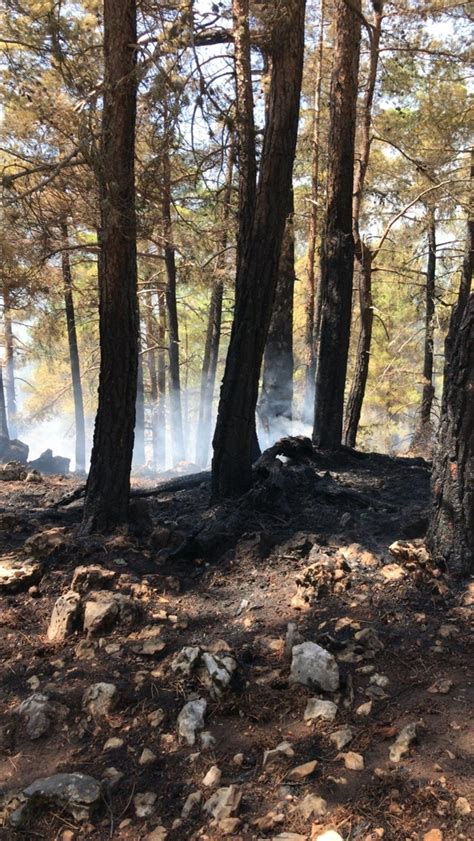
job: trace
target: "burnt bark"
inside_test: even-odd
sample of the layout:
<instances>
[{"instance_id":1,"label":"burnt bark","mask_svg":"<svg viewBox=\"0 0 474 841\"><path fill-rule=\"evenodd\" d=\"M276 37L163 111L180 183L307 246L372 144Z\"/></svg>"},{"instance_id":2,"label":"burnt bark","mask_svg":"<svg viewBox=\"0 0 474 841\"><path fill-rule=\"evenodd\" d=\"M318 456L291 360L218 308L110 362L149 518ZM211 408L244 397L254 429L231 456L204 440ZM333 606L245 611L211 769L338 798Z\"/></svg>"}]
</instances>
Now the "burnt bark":
<instances>
[{"instance_id":1,"label":"burnt bark","mask_svg":"<svg viewBox=\"0 0 474 841\"><path fill-rule=\"evenodd\" d=\"M286 220L278 268L278 276L271 320L264 355L261 394L258 413L263 421L268 435L280 437L289 431L281 427L284 420L291 421L293 396L293 299L295 279L294 261L295 257L293 213L293 198L291 198L291 208Z\"/></svg>"},{"instance_id":2,"label":"burnt bark","mask_svg":"<svg viewBox=\"0 0 474 841\"><path fill-rule=\"evenodd\" d=\"M11 311L11 299L9 286L5 285L3 291L4 313L5 362L4 364L5 372L4 384L9 427L12 438L15 438L17 433L16 426L17 407L16 402L15 372L14 351L14 344Z\"/></svg>"},{"instance_id":3,"label":"burnt bark","mask_svg":"<svg viewBox=\"0 0 474 841\"><path fill-rule=\"evenodd\" d=\"M255 447L255 415L261 364L272 311L281 246L292 186L292 173L297 134L304 44L304 0L288 0L278 5L271 33L270 53L272 70L259 180L254 211L245 239L241 237L238 252L235 312L220 399L216 429L213 442L214 454L212 466L212 494L214 499L240 495L250 487L252 480L252 459Z\"/></svg>"},{"instance_id":4,"label":"burnt bark","mask_svg":"<svg viewBox=\"0 0 474 841\"><path fill-rule=\"evenodd\" d=\"M338 449L341 445L345 388L350 332L354 246L352 230L352 208L355 132L361 28L361 4L359 0L350 5L343 0L335 0L335 35L334 64L331 82L328 164L328 190L321 259L321 290L322 304L320 338L316 383L313 440L319 448Z\"/></svg>"},{"instance_id":5,"label":"burnt bark","mask_svg":"<svg viewBox=\"0 0 474 841\"><path fill-rule=\"evenodd\" d=\"M228 229L230 213L232 187L233 165L233 150L231 149L228 156L226 179L222 202L222 232L219 244L219 254L216 261L215 272L211 295L201 377L200 401L196 449L196 463L204 467L208 465L211 437L212 411L221 332L222 310L224 283L223 275L227 264Z\"/></svg>"},{"instance_id":6,"label":"burnt bark","mask_svg":"<svg viewBox=\"0 0 474 841\"><path fill-rule=\"evenodd\" d=\"M9 440L9 431L8 427L6 406L4 389L3 376L3 367L0 363L0 439L5 439Z\"/></svg>"},{"instance_id":7,"label":"burnt bark","mask_svg":"<svg viewBox=\"0 0 474 841\"><path fill-rule=\"evenodd\" d=\"M108 531L127 521L134 433L138 354L138 326L134 158L137 80L135 71L137 34L135 0L104 0L104 96L99 170L98 174L101 210L101 258L99 262L99 313L101 358L99 384L99 396L90 469L87 486L82 529L85 533L95 530Z\"/></svg>"},{"instance_id":8,"label":"burnt bark","mask_svg":"<svg viewBox=\"0 0 474 841\"><path fill-rule=\"evenodd\" d=\"M72 275L68 247L68 228L65 221L61 226L61 234L64 246L61 257L64 301L66 319L71 376L73 394L75 421L75 472L83 472L86 468L86 455L85 422L81 374L74 305Z\"/></svg>"},{"instance_id":9,"label":"burnt bark","mask_svg":"<svg viewBox=\"0 0 474 841\"><path fill-rule=\"evenodd\" d=\"M158 333L157 368L158 390L158 402L156 415L157 437L157 468L165 467L166 463L166 354L165 350L166 334L166 308L165 293L161 292L158 296L159 313L158 322Z\"/></svg>"},{"instance_id":10,"label":"burnt bark","mask_svg":"<svg viewBox=\"0 0 474 841\"><path fill-rule=\"evenodd\" d=\"M320 13L320 23L313 111L311 182L311 192L306 273L304 351L305 363L303 407L303 419L305 423L312 424L314 419L314 405L317 347L321 313L320 294L316 300L316 280L315 267L319 212L320 208L319 186L320 150L322 68L324 41L325 7L325 0L321 0Z\"/></svg>"},{"instance_id":11,"label":"burnt bark","mask_svg":"<svg viewBox=\"0 0 474 841\"><path fill-rule=\"evenodd\" d=\"M427 232L428 242L428 257L426 275L426 298L425 321L424 350L423 384L420 414L420 425L418 433L422 439L429 436L431 428L431 413L435 389L433 383L434 335L435 293L436 267L436 229L434 213L431 213Z\"/></svg>"},{"instance_id":12,"label":"burnt bark","mask_svg":"<svg viewBox=\"0 0 474 841\"><path fill-rule=\"evenodd\" d=\"M144 384L143 358L141 350L141 343L139 340L138 366L137 371L137 389L135 411L135 424L134 439L133 462L137 467L144 465L146 461L145 446L145 407Z\"/></svg>"},{"instance_id":13,"label":"burnt bark","mask_svg":"<svg viewBox=\"0 0 474 841\"><path fill-rule=\"evenodd\" d=\"M358 429L368 376L373 325L372 274L372 255L369 248L360 241L361 257L357 260L359 283L359 294L360 326L354 374L347 403L344 442L347 447L355 448Z\"/></svg>"}]
</instances>

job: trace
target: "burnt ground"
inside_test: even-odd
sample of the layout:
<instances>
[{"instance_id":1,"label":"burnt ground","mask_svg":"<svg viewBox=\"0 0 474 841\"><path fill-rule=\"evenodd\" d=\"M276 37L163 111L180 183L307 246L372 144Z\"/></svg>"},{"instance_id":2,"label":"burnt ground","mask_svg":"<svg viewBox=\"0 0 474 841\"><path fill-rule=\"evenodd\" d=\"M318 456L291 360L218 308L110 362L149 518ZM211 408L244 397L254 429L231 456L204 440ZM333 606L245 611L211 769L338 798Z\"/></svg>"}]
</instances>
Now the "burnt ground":
<instances>
[{"instance_id":1,"label":"burnt ground","mask_svg":"<svg viewBox=\"0 0 474 841\"><path fill-rule=\"evenodd\" d=\"M334 828L344 841L456 840L474 838L474 823L462 797L474 807L473 761L472 590L433 567L420 545L426 528L429 493L429 465L421 460L344 454L331 458L318 455L280 464L241 501L210 509L208 485L161 495L135 505L133 533L103 538L77 538L81 502L56 510L51 505L78 484L73 478L45 477L40 485L4 481L0 486L0 559L38 556L44 568L41 580L30 590L0 595L1 718L0 730L0 839L144 839L157 825L166 827L168 841L223 838L224 833L198 805L185 820L179 816L188 795L199 790L210 797L201 780L213 764L223 772L220 786L236 785L242 796L238 818L228 837L247 840L274 838L285 832L307 840ZM49 642L46 633L55 600L70 587L75 567L94 563L120 574L114 590L130 595L143 609L136 628L119 624L89 647L90 660L77 654L84 633L78 630L62 642ZM100 780L111 765L124 775L106 794L91 823L81 824L60 808L33 811L22 830L13 830L7 821L13 797L33 781L59 772L82 771ZM339 704L335 722L303 722L306 703L319 692L289 682L290 665L283 646L289 621L303 639L317 642L338 658L342 687L336 695L318 694ZM199 671L183 678L171 670L172 657L185 646L222 649L224 641L239 663L232 684L220 699L212 698ZM176 717L187 700L200 695L208 700L206 727L216 741L209 747L183 745L177 738ZM60 705L48 733L32 741L16 708L35 690ZM84 691L99 680L116 684L119 704L104 719L87 718L80 705ZM353 740L344 750L363 755L364 769L349 770L329 736L346 723L353 729ZM132 650L133 634L151 624L164 642L163 650L149 656ZM418 736L398 763L390 760L389 750L401 728L416 721ZM327 814L305 818L297 806L309 792L327 801ZM137 818L133 798L143 791L157 794L151 816ZM262 768L263 752L289 741L294 753ZM298 782L287 780L290 769L316 759L316 771ZM104 745L111 736L123 739L122 747L105 751ZM138 763L144 747L156 754L150 765ZM161 725L152 727L149 716L156 709L164 710ZM398 539L411 544L392 555L389 546ZM372 700L369 715L357 714L359 706ZM279 816L259 825L254 822L271 812ZM373 674L388 678L382 687L373 682Z\"/></svg>"}]
</instances>

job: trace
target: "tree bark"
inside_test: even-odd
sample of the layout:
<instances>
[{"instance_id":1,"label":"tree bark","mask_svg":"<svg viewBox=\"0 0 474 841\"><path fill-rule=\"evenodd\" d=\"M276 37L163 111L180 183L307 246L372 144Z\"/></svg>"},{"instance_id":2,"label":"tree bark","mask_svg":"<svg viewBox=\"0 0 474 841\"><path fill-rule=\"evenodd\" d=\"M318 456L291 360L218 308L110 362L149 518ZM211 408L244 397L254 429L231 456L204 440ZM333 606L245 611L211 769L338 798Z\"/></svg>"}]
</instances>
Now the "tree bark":
<instances>
[{"instance_id":1,"label":"tree bark","mask_svg":"<svg viewBox=\"0 0 474 841\"><path fill-rule=\"evenodd\" d=\"M90 469L87 485L82 531L87 533L93 530L108 531L127 521L134 433L138 356L138 327L134 158L137 80L135 71L137 34L136 27L136 0L104 0L104 95L99 182L101 209L101 255L99 277L99 310L101 358L99 384L99 396Z\"/></svg>"},{"instance_id":2,"label":"tree bark","mask_svg":"<svg viewBox=\"0 0 474 841\"><path fill-rule=\"evenodd\" d=\"M320 28L319 33L315 90L314 94L312 144L311 191L306 274L305 305L305 323L304 346L305 366L303 408L303 421L312 425L314 418L314 406L317 344L318 338L321 306L316 307L316 289L315 266L319 211L320 207L319 186L320 150L322 68L324 41L325 7L325 0L321 0L320 11Z\"/></svg>"},{"instance_id":3,"label":"tree bark","mask_svg":"<svg viewBox=\"0 0 474 841\"><path fill-rule=\"evenodd\" d=\"M17 436L16 424L17 409L16 400L15 373L13 331L12 326L10 290L6 284L3 289L4 309L4 325L5 347L5 388L6 402L10 432L13 439Z\"/></svg>"},{"instance_id":4,"label":"tree bark","mask_svg":"<svg viewBox=\"0 0 474 841\"><path fill-rule=\"evenodd\" d=\"M428 256L426 276L426 299L425 322L424 351L423 384L420 417L420 432L423 436L424 431L429 431L431 427L431 412L434 395L433 376L434 341L435 288L436 272L436 228L434 215L431 211L428 227Z\"/></svg>"},{"instance_id":5,"label":"tree bark","mask_svg":"<svg viewBox=\"0 0 474 841\"><path fill-rule=\"evenodd\" d=\"M80 366L73 296L72 277L69 252L67 248L68 242L68 228L65 221L61 226L61 235L65 249L61 254L63 286L71 375L73 393L75 420L75 472L84 472L86 468L86 450L84 409Z\"/></svg>"},{"instance_id":6,"label":"tree bark","mask_svg":"<svg viewBox=\"0 0 474 841\"><path fill-rule=\"evenodd\" d=\"M220 399L216 429L213 442L214 454L212 466L212 495L214 499L240 495L250 487L252 480L251 466L255 442L255 416L261 363L270 322L277 277L277 270L292 184L292 171L296 145L304 45L304 0L289 0L278 5L272 30L270 50L272 69L259 181L254 211L246 240L239 243L237 268L235 312Z\"/></svg>"},{"instance_id":7,"label":"tree bark","mask_svg":"<svg viewBox=\"0 0 474 841\"><path fill-rule=\"evenodd\" d=\"M143 359L141 351L141 341L139 340L138 350L137 388L135 412L136 417L135 422L134 441L133 460L133 464L138 467L144 465L146 461L145 446L145 408L144 385L144 380Z\"/></svg>"},{"instance_id":8,"label":"tree bark","mask_svg":"<svg viewBox=\"0 0 474 841\"><path fill-rule=\"evenodd\" d=\"M165 115L165 141L163 151L162 215L163 223L164 256L167 278L166 295L167 320L169 343L169 379L173 460L175 464L181 461L185 458L181 396L179 340L179 329L177 309L176 286L177 278L175 252L173 243L171 209L171 171L167 120Z\"/></svg>"},{"instance_id":9,"label":"tree bark","mask_svg":"<svg viewBox=\"0 0 474 841\"><path fill-rule=\"evenodd\" d=\"M158 384L158 402L156 418L157 432L157 457L156 462L158 469L166 466L166 355L165 351L166 333L166 308L165 293L161 292L158 296L159 311L158 326L158 364L157 368Z\"/></svg>"},{"instance_id":10,"label":"tree bark","mask_svg":"<svg viewBox=\"0 0 474 841\"><path fill-rule=\"evenodd\" d=\"M322 307L319 354L316 383L313 440L319 448L336 449L341 446L345 386L350 332L354 247L352 231L352 204L356 111L361 29L360 0L349 5L343 0L336 0L335 7L336 28L333 71L331 80L328 167L328 192L321 261L321 285Z\"/></svg>"},{"instance_id":11,"label":"tree bark","mask_svg":"<svg viewBox=\"0 0 474 841\"><path fill-rule=\"evenodd\" d=\"M293 396L293 299L295 279L295 260L293 212L293 196L291 196L291 208L286 220L278 268L278 276L270 326L268 333L264 356L261 394L258 413L265 422L264 425L269 436L269 444L274 442L274 438L288 434L289 430L284 428L284 420L291 421Z\"/></svg>"},{"instance_id":12,"label":"tree bark","mask_svg":"<svg viewBox=\"0 0 474 841\"><path fill-rule=\"evenodd\" d=\"M8 427L6 406L4 389L3 378L3 367L0 363L0 439L5 439L9 440L9 431Z\"/></svg>"},{"instance_id":13,"label":"tree bark","mask_svg":"<svg viewBox=\"0 0 474 841\"><path fill-rule=\"evenodd\" d=\"M145 318L146 340L146 360L150 385L149 398L149 402L151 418L152 463L155 470L158 466L159 457L158 450L158 439L157 418L158 396L157 359L157 355L155 345L156 341L155 337L153 303L152 292L148 290L145 296Z\"/></svg>"},{"instance_id":14,"label":"tree bark","mask_svg":"<svg viewBox=\"0 0 474 841\"><path fill-rule=\"evenodd\" d=\"M211 437L212 409L221 332L222 308L224 285L223 275L227 262L226 252L228 241L228 233L232 188L233 164L233 150L231 147L228 157L226 179L222 202L222 233L218 247L219 255L216 260L215 277L212 288L204 352L201 378L200 401L196 449L196 461L198 465L206 467L208 463Z\"/></svg>"}]
</instances>

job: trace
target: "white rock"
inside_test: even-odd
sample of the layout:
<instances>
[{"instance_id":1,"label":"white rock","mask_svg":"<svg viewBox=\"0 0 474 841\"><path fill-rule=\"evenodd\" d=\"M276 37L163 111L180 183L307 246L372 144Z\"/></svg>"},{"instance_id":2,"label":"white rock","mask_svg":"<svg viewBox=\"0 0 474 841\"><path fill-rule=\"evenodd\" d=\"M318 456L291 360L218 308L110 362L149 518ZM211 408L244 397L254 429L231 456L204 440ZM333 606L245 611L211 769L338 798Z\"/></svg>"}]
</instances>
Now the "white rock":
<instances>
[{"instance_id":1,"label":"white rock","mask_svg":"<svg viewBox=\"0 0 474 841\"><path fill-rule=\"evenodd\" d=\"M365 717L371 714L373 704L371 700L362 704L356 709L356 715L357 715L361 717Z\"/></svg>"},{"instance_id":2,"label":"white rock","mask_svg":"<svg viewBox=\"0 0 474 841\"><path fill-rule=\"evenodd\" d=\"M143 766L151 764L155 762L157 758L156 754L148 748L144 748L139 758L139 765Z\"/></svg>"},{"instance_id":3,"label":"white rock","mask_svg":"<svg viewBox=\"0 0 474 841\"><path fill-rule=\"evenodd\" d=\"M111 737L105 742L104 747L104 751L119 749L124 745L124 740L118 737Z\"/></svg>"},{"instance_id":4,"label":"white rock","mask_svg":"<svg viewBox=\"0 0 474 841\"><path fill-rule=\"evenodd\" d=\"M47 733L51 726L52 709L50 700L46 695L39 693L35 693L23 701L18 708L18 714L23 718L26 723L26 731L30 739L34 740L39 738Z\"/></svg>"},{"instance_id":5,"label":"white rock","mask_svg":"<svg viewBox=\"0 0 474 841\"><path fill-rule=\"evenodd\" d=\"M237 666L236 660L231 656L227 654L212 654L208 652L204 652L202 658L203 668L201 674L204 683L209 689L212 695L217 698L221 697L224 692L229 686Z\"/></svg>"},{"instance_id":6,"label":"white rock","mask_svg":"<svg viewBox=\"0 0 474 841\"><path fill-rule=\"evenodd\" d=\"M460 797L456 799L455 805L456 811L462 816L466 816L472 813L472 809L468 800L464 797Z\"/></svg>"},{"instance_id":7,"label":"white rock","mask_svg":"<svg viewBox=\"0 0 474 841\"><path fill-rule=\"evenodd\" d=\"M234 816L238 811L242 795L237 786L231 784L230 786L218 789L206 802L203 807L204 811L210 814L218 821Z\"/></svg>"},{"instance_id":8,"label":"white rock","mask_svg":"<svg viewBox=\"0 0 474 841\"><path fill-rule=\"evenodd\" d=\"M151 726L151 727L155 728L159 726L163 721L165 717L165 713L163 709L159 708L155 710L148 714L147 718Z\"/></svg>"},{"instance_id":9,"label":"white rock","mask_svg":"<svg viewBox=\"0 0 474 841\"><path fill-rule=\"evenodd\" d=\"M219 785L220 781L221 781L222 773L218 766L214 765L208 770L201 783L206 787L213 787Z\"/></svg>"},{"instance_id":10,"label":"white rock","mask_svg":"<svg viewBox=\"0 0 474 841\"><path fill-rule=\"evenodd\" d=\"M60 641L64 640L73 633L77 626L79 620L80 602L80 594L70 591L59 597L55 603L47 632L47 636L50 641Z\"/></svg>"},{"instance_id":11,"label":"white rock","mask_svg":"<svg viewBox=\"0 0 474 841\"><path fill-rule=\"evenodd\" d=\"M392 746L390 746L389 753L390 760L394 762L399 762L403 755L407 753L412 742L416 739L417 733L417 725L415 721L408 724L401 730Z\"/></svg>"},{"instance_id":12,"label":"white rock","mask_svg":"<svg viewBox=\"0 0 474 841\"><path fill-rule=\"evenodd\" d=\"M350 770L360 771L364 769L364 760L362 755L351 751L350 752L344 753L339 756L344 759L345 767Z\"/></svg>"},{"instance_id":13,"label":"white rock","mask_svg":"<svg viewBox=\"0 0 474 841\"><path fill-rule=\"evenodd\" d=\"M342 836L337 832L333 830L329 830L317 836L313 841L343 841Z\"/></svg>"},{"instance_id":14,"label":"white rock","mask_svg":"<svg viewBox=\"0 0 474 841\"><path fill-rule=\"evenodd\" d=\"M196 791L189 794L183 806L181 813L181 817L185 819L188 818L192 811L200 805L202 800L203 795L201 791Z\"/></svg>"},{"instance_id":15,"label":"white rock","mask_svg":"<svg viewBox=\"0 0 474 841\"><path fill-rule=\"evenodd\" d=\"M203 750L207 750L212 748L215 744L216 740L210 731L202 731L200 735L201 746Z\"/></svg>"},{"instance_id":16,"label":"white rock","mask_svg":"<svg viewBox=\"0 0 474 841\"><path fill-rule=\"evenodd\" d=\"M310 721L320 719L331 722L335 719L338 709L336 704L331 701L318 699L319 698L313 698L308 700L304 715L304 721Z\"/></svg>"},{"instance_id":17,"label":"white rock","mask_svg":"<svg viewBox=\"0 0 474 841\"><path fill-rule=\"evenodd\" d=\"M116 702L118 695L117 688L114 684L103 682L99 682L90 686L84 693L82 701L82 706L84 710L94 717L102 717L108 715Z\"/></svg>"},{"instance_id":18,"label":"white rock","mask_svg":"<svg viewBox=\"0 0 474 841\"><path fill-rule=\"evenodd\" d=\"M329 740L335 745L338 750L342 750L353 738L353 731L349 726L345 726L335 731L330 735Z\"/></svg>"},{"instance_id":19,"label":"white rock","mask_svg":"<svg viewBox=\"0 0 474 841\"><path fill-rule=\"evenodd\" d=\"M199 646L186 646L175 655L171 663L171 668L173 672L180 674L184 677L189 677L200 658L201 654L201 650Z\"/></svg>"},{"instance_id":20,"label":"white rock","mask_svg":"<svg viewBox=\"0 0 474 841\"><path fill-rule=\"evenodd\" d=\"M335 692L339 686L339 669L335 658L325 649L313 642L305 642L299 645L294 646L292 653L292 658L290 679L291 683L299 683L313 688L315 687L328 692Z\"/></svg>"},{"instance_id":21,"label":"white rock","mask_svg":"<svg viewBox=\"0 0 474 841\"><path fill-rule=\"evenodd\" d=\"M177 722L178 734L188 745L193 746L196 740L196 732L203 729L204 725L204 718L207 707L207 701L203 698L187 702L179 714Z\"/></svg>"},{"instance_id":22,"label":"white rock","mask_svg":"<svg viewBox=\"0 0 474 841\"><path fill-rule=\"evenodd\" d=\"M388 676L379 673L375 673L370 677L369 684L377 686L382 688L386 688L390 682Z\"/></svg>"},{"instance_id":23,"label":"white rock","mask_svg":"<svg viewBox=\"0 0 474 841\"><path fill-rule=\"evenodd\" d=\"M292 758L295 754L294 750L289 742L285 741L280 743L276 748L265 751L263 757L263 768L265 768L267 764L269 764L275 760L280 758L283 756L290 758Z\"/></svg>"},{"instance_id":24,"label":"white rock","mask_svg":"<svg viewBox=\"0 0 474 841\"><path fill-rule=\"evenodd\" d=\"M327 803L324 799L313 794L309 793L297 805L296 810L307 820L312 817L323 817L327 812Z\"/></svg>"},{"instance_id":25,"label":"white rock","mask_svg":"<svg viewBox=\"0 0 474 841\"><path fill-rule=\"evenodd\" d=\"M154 805L157 799L157 794L153 792L150 791L146 792L137 793L133 799L136 815L141 818L150 816L154 810Z\"/></svg>"}]
</instances>

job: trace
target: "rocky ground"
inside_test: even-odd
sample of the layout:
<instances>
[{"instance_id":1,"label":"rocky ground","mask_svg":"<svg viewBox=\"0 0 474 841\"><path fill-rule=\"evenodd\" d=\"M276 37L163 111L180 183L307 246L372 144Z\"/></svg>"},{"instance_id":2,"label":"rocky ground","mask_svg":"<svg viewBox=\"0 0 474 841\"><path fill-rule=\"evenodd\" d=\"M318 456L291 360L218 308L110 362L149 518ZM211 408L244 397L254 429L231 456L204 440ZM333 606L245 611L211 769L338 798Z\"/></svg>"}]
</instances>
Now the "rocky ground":
<instances>
[{"instance_id":1,"label":"rocky ground","mask_svg":"<svg viewBox=\"0 0 474 841\"><path fill-rule=\"evenodd\" d=\"M239 502L210 509L208 484L134 501L131 532L110 537L78 538L81 501L57 508L53 504L79 484L72 478L13 479L10 472L0 484L0 654L1 658L0 777L0 839L150 839L261 839L343 841L452 841L474 837L472 627L474 587L454 582L432 565L422 545L429 494L429 468L423 460L341 454L331 459L307 449L271 460L257 474L255 488ZM135 489L154 483L137 479Z\"/></svg>"}]
</instances>

